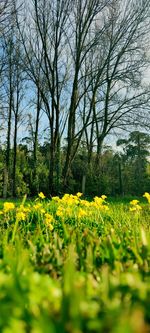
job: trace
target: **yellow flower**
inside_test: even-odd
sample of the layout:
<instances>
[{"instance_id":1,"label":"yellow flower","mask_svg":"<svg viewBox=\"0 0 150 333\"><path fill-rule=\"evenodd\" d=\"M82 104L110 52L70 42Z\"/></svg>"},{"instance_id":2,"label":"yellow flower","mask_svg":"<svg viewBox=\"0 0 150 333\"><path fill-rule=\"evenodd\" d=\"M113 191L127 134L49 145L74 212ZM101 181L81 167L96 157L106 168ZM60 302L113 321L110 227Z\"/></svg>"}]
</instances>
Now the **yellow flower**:
<instances>
[{"instance_id":1,"label":"yellow flower","mask_svg":"<svg viewBox=\"0 0 150 333\"><path fill-rule=\"evenodd\" d=\"M21 211L18 211L16 214L16 219L19 221L25 221L26 217L25 213Z\"/></svg>"},{"instance_id":2,"label":"yellow flower","mask_svg":"<svg viewBox=\"0 0 150 333\"><path fill-rule=\"evenodd\" d=\"M91 207L97 208L99 210L104 210L102 211L106 210L105 211L109 209L107 205L103 204L105 203L106 196L104 195L100 196L102 197L98 197L96 196L94 197L94 201L90 203Z\"/></svg>"},{"instance_id":3,"label":"yellow flower","mask_svg":"<svg viewBox=\"0 0 150 333\"><path fill-rule=\"evenodd\" d=\"M131 201L130 200L130 204L134 206L138 204L139 202L140 201L135 199Z\"/></svg>"},{"instance_id":4,"label":"yellow flower","mask_svg":"<svg viewBox=\"0 0 150 333\"><path fill-rule=\"evenodd\" d=\"M50 230L51 232L54 228L53 225L50 223L54 222L54 219L52 215L48 213L45 213L45 217L44 221L47 226Z\"/></svg>"},{"instance_id":5,"label":"yellow flower","mask_svg":"<svg viewBox=\"0 0 150 333\"><path fill-rule=\"evenodd\" d=\"M38 195L39 198L44 199L45 197L46 196L42 193L44 192L40 192Z\"/></svg>"},{"instance_id":6,"label":"yellow flower","mask_svg":"<svg viewBox=\"0 0 150 333\"><path fill-rule=\"evenodd\" d=\"M38 210L42 208L42 204L40 203L35 204L33 207L35 210Z\"/></svg>"},{"instance_id":7,"label":"yellow flower","mask_svg":"<svg viewBox=\"0 0 150 333\"><path fill-rule=\"evenodd\" d=\"M56 216L61 217L65 216L64 215L64 208L60 206L59 206L56 212Z\"/></svg>"},{"instance_id":8,"label":"yellow flower","mask_svg":"<svg viewBox=\"0 0 150 333\"><path fill-rule=\"evenodd\" d=\"M84 194L80 192L79 192L75 195L79 198Z\"/></svg>"},{"instance_id":9,"label":"yellow flower","mask_svg":"<svg viewBox=\"0 0 150 333\"><path fill-rule=\"evenodd\" d=\"M49 224L48 227L50 230L51 232L54 228L52 224L51 224Z\"/></svg>"},{"instance_id":10,"label":"yellow flower","mask_svg":"<svg viewBox=\"0 0 150 333\"><path fill-rule=\"evenodd\" d=\"M62 198L61 200L63 201L67 201L70 196L70 195L66 193Z\"/></svg>"},{"instance_id":11,"label":"yellow flower","mask_svg":"<svg viewBox=\"0 0 150 333\"><path fill-rule=\"evenodd\" d=\"M108 211L109 209L110 208L106 205L101 205L100 208L101 210Z\"/></svg>"},{"instance_id":12,"label":"yellow flower","mask_svg":"<svg viewBox=\"0 0 150 333\"><path fill-rule=\"evenodd\" d=\"M102 204L104 200L103 198L96 196L94 198L94 202L98 205L102 205Z\"/></svg>"},{"instance_id":13,"label":"yellow flower","mask_svg":"<svg viewBox=\"0 0 150 333\"><path fill-rule=\"evenodd\" d=\"M3 209L5 213L6 213L14 209L15 207L14 203L10 202L5 202L4 205Z\"/></svg>"},{"instance_id":14,"label":"yellow flower","mask_svg":"<svg viewBox=\"0 0 150 333\"><path fill-rule=\"evenodd\" d=\"M81 200L81 202L80 202L82 206L89 207L90 207L90 202L89 202L86 200Z\"/></svg>"},{"instance_id":15,"label":"yellow flower","mask_svg":"<svg viewBox=\"0 0 150 333\"><path fill-rule=\"evenodd\" d=\"M48 213L46 213L45 216L45 220L44 220L46 224L48 224L54 221L54 219L52 215Z\"/></svg>"},{"instance_id":16,"label":"yellow flower","mask_svg":"<svg viewBox=\"0 0 150 333\"><path fill-rule=\"evenodd\" d=\"M39 213L42 214L46 213L45 212L44 208L43 208L41 203L36 203L38 204L33 205L33 209Z\"/></svg>"},{"instance_id":17,"label":"yellow flower","mask_svg":"<svg viewBox=\"0 0 150 333\"><path fill-rule=\"evenodd\" d=\"M131 201L130 202L131 207L128 209L131 211L138 212L143 208L138 204L139 202L140 201L135 199Z\"/></svg>"},{"instance_id":18,"label":"yellow flower","mask_svg":"<svg viewBox=\"0 0 150 333\"><path fill-rule=\"evenodd\" d=\"M53 198L52 196L52 200L57 201L55 202L59 202L61 200L58 196L54 196Z\"/></svg>"},{"instance_id":19,"label":"yellow flower","mask_svg":"<svg viewBox=\"0 0 150 333\"><path fill-rule=\"evenodd\" d=\"M107 197L106 195L102 195L101 197L104 201Z\"/></svg>"},{"instance_id":20,"label":"yellow flower","mask_svg":"<svg viewBox=\"0 0 150 333\"><path fill-rule=\"evenodd\" d=\"M45 212L45 211L42 207L40 210L41 215L42 214L46 213Z\"/></svg>"},{"instance_id":21,"label":"yellow flower","mask_svg":"<svg viewBox=\"0 0 150 333\"><path fill-rule=\"evenodd\" d=\"M150 203L150 194L147 192L145 192L143 196L144 197L148 200L148 203Z\"/></svg>"},{"instance_id":22,"label":"yellow flower","mask_svg":"<svg viewBox=\"0 0 150 333\"><path fill-rule=\"evenodd\" d=\"M137 212L141 210L143 208L139 205L134 205L136 206L130 207L130 211L134 211Z\"/></svg>"},{"instance_id":23,"label":"yellow flower","mask_svg":"<svg viewBox=\"0 0 150 333\"><path fill-rule=\"evenodd\" d=\"M77 214L77 216L79 219L83 217L87 216L87 212L81 208L80 208Z\"/></svg>"},{"instance_id":24,"label":"yellow flower","mask_svg":"<svg viewBox=\"0 0 150 333\"><path fill-rule=\"evenodd\" d=\"M65 209L65 214L69 217L71 218L73 214L72 208L68 207Z\"/></svg>"}]
</instances>

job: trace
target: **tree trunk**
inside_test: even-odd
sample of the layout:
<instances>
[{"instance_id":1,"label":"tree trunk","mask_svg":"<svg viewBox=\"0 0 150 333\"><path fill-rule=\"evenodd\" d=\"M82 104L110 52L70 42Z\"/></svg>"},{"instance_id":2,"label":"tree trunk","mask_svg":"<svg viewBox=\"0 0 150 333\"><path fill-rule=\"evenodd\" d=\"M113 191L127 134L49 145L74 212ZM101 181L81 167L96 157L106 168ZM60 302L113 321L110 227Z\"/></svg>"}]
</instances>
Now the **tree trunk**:
<instances>
[{"instance_id":1,"label":"tree trunk","mask_svg":"<svg viewBox=\"0 0 150 333\"><path fill-rule=\"evenodd\" d=\"M6 167L6 165L4 165L4 169L3 182L3 198L6 199L7 197L8 182L8 171Z\"/></svg>"},{"instance_id":2,"label":"tree trunk","mask_svg":"<svg viewBox=\"0 0 150 333\"><path fill-rule=\"evenodd\" d=\"M9 177L10 167L10 144L11 128L11 124L12 108L12 103L13 99L12 92L11 82L10 83L10 90L9 107L8 121L7 138L7 145L6 149L5 166L4 179L5 179L3 192L3 196L4 194L6 199L8 192ZM9 80L11 81L11 79Z\"/></svg>"},{"instance_id":3,"label":"tree trunk","mask_svg":"<svg viewBox=\"0 0 150 333\"><path fill-rule=\"evenodd\" d=\"M34 189L33 187L34 194L37 194L39 191L39 185L37 171L37 160L38 144L38 136L39 124L40 108L41 108L40 95L39 88L37 91L37 104L36 121L35 128L34 139L33 156L33 173L34 185Z\"/></svg>"},{"instance_id":4,"label":"tree trunk","mask_svg":"<svg viewBox=\"0 0 150 333\"><path fill-rule=\"evenodd\" d=\"M122 195L123 195L123 187L122 176L121 163L120 160L118 165L119 179L119 194Z\"/></svg>"},{"instance_id":5,"label":"tree trunk","mask_svg":"<svg viewBox=\"0 0 150 333\"><path fill-rule=\"evenodd\" d=\"M86 176L85 173L82 177L82 193L85 194L85 190L86 180Z\"/></svg>"},{"instance_id":6,"label":"tree trunk","mask_svg":"<svg viewBox=\"0 0 150 333\"><path fill-rule=\"evenodd\" d=\"M16 195L16 171L17 155L17 128L18 118L16 114L15 116L15 124L14 139L14 149L13 164L13 173L12 177L13 181L13 186L12 190L14 198Z\"/></svg>"}]
</instances>

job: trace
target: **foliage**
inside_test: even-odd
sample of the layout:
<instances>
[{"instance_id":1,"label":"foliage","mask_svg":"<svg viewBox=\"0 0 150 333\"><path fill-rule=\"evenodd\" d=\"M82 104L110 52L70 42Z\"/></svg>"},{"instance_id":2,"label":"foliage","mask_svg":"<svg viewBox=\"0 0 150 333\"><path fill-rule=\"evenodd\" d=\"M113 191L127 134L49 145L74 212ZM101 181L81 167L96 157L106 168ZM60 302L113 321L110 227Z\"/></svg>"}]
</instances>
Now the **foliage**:
<instances>
[{"instance_id":1,"label":"foliage","mask_svg":"<svg viewBox=\"0 0 150 333\"><path fill-rule=\"evenodd\" d=\"M72 164L68 178L68 182L67 193L76 193L77 191L81 191L90 196L105 194L113 196L126 195L142 195L143 192L149 191L150 183L150 174L149 170L150 166L149 159L149 142L150 138L148 134L136 131L131 133L128 139L122 139L117 141L117 145L122 147L122 151L115 152L110 146L104 147L99 157L99 161L97 164L97 155L95 151L92 152L90 164L88 160L88 152L86 146L82 144L80 146ZM48 195L50 193L48 188L49 170L49 153L47 144L43 142L38 148L36 166L36 171L35 173L33 153L26 144L20 144L17 149L16 178L16 196L20 197L25 194L32 196L36 196L38 192L42 191ZM62 183L63 181L62 172L64 164L64 157L66 153L65 148L60 148L60 159L61 163L59 181L55 172L54 175L54 188L51 195L63 194L64 190ZM4 160L5 149L1 149L0 164L1 177L0 178L0 196L3 196L4 178L4 173L5 169ZM9 196L13 196L12 188L13 170L12 166L13 162L13 153L12 151L10 161L10 178L8 192ZM82 187L83 177L85 177L85 191Z\"/></svg>"}]
</instances>

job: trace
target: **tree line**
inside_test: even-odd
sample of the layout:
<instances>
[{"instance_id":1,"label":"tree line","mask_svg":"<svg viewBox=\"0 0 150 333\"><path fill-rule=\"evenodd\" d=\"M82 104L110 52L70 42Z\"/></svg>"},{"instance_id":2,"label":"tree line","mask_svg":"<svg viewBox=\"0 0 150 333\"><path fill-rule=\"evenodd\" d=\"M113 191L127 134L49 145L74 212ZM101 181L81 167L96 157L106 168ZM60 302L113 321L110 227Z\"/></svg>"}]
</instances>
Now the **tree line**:
<instances>
[{"instance_id":1,"label":"tree line","mask_svg":"<svg viewBox=\"0 0 150 333\"><path fill-rule=\"evenodd\" d=\"M149 129L150 94L148 81L146 77L149 67L149 31L150 5L148 0L45 0L19 1L2 0L0 6L0 112L1 126L1 193L5 198L9 195L17 196L21 192L28 192L33 195L42 189L51 194L75 190L79 187L88 192L105 190L112 193L141 192L144 184L148 184L147 154L137 155L133 147L133 156L123 157L110 150L104 151L104 144L109 137L124 130L146 136ZM134 186L123 187L123 175L125 171L130 174L129 160L132 161L132 170L138 175L143 172L143 179L139 185L135 182ZM105 175L102 171L102 165L107 157L110 163L114 163L114 182L119 179L119 185L110 186L112 179L104 186ZM122 147L130 146L129 142L121 141ZM21 128L23 133L20 139Z\"/></svg>"}]
</instances>

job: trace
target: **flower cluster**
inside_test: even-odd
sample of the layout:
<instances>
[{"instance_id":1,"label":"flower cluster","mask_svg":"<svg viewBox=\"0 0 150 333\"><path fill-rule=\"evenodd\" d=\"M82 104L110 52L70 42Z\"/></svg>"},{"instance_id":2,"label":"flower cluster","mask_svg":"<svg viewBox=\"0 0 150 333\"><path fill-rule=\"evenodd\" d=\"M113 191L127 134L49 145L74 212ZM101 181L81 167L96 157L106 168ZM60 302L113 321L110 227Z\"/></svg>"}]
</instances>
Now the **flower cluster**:
<instances>
[{"instance_id":1,"label":"flower cluster","mask_svg":"<svg viewBox=\"0 0 150 333\"><path fill-rule=\"evenodd\" d=\"M20 223L20 222L24 221L26 224L34 222L34 225L39 222L40 225L44 225L45 229L52 231L59 220L65 222L74 221L78 221L77 223L83 222L94 221L98 221L99 217L103 220L101 213L105 214L109 209L106 195L96 196L90 201L83 199L83 195L80 191L75 195L66 193L61 198L57 196L53 197L52 196L52 200L44 200L46 197L41 191L33 202L25 204L24 199L20 207L16 202L16 206L13 202L4 202L3 208L0 212L1 218L12 222L16 221ZM130 212L139 213L142 209L139 200L135 199L130 202L130 206L129 208ZM147 199L148 203L150 203L150 193L146 192L143 196Z\"/></svg>"},{"instance_id":2,"label":"flower cluster","mask_svg":"<svg viewBox=\"0 0 150 333\"><path fill-rule=\"evenodd\" d=\"M44 220L45 225L48 227L50 231L52 231L54 227L53 226L54 218L51 214L47 213L45 213Z\"/></svg>"},{"instance_id":3,"label":"flower cluster","mask_svg":"<svg viewBox=\"0 0 150 333\"><path fill-rule=\"evenodd\" d=\"M133 199L135 200L130 201L130 206L131 204L130 211L136 212L139 212L142 208L139 204L139 200Z\"/></svg>"},{"instance_id":4,"label":"flower cluster","mask_svg":"<svg viewBox=\"0 0 150 333\"><path fill-rule=\"evenodd\" d=\"M100 197L97 196L90 202L81 198L83 193L79 192L75 195L69 194L65 194L62 198L56 197L52 198L53 202L55 202L56 206L56 216L62 219L71 218L76 218L80 220L86 218L90 216L93 216L101 211L105 212L106 211L108 210L108 206L106 202L106 198L107 198L104 194Z\"/></svg>"}]
</instances>

